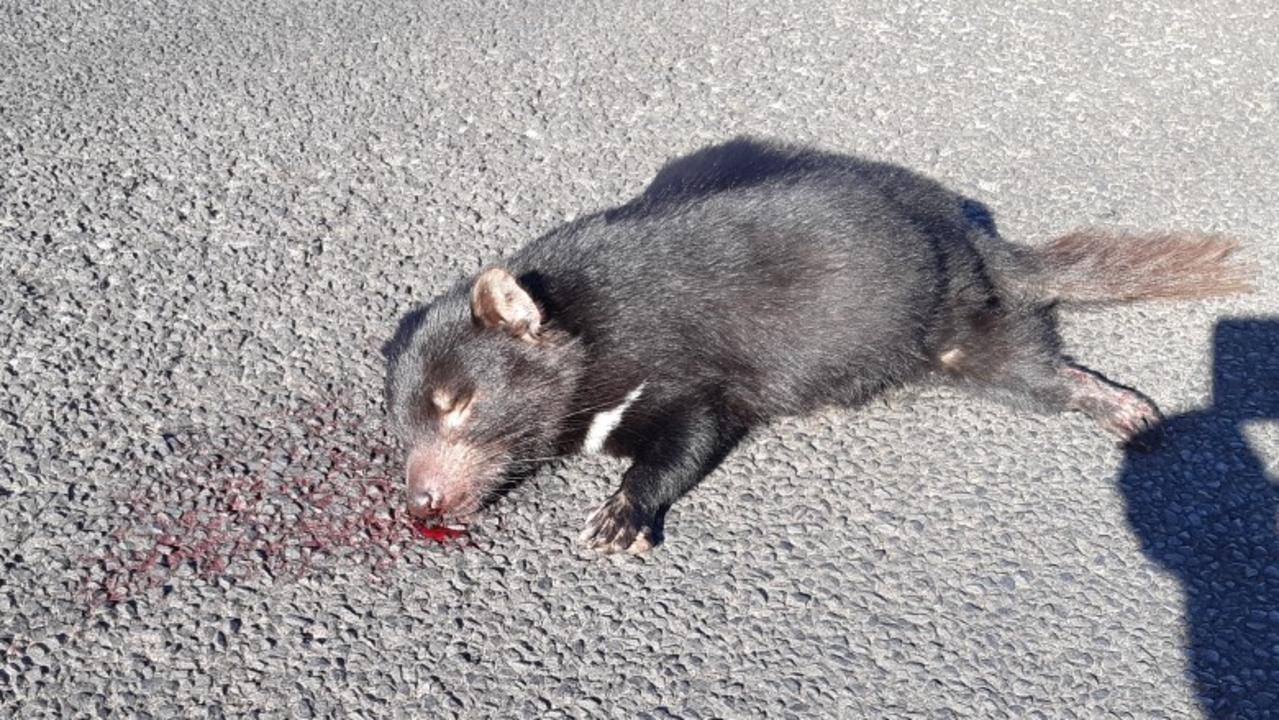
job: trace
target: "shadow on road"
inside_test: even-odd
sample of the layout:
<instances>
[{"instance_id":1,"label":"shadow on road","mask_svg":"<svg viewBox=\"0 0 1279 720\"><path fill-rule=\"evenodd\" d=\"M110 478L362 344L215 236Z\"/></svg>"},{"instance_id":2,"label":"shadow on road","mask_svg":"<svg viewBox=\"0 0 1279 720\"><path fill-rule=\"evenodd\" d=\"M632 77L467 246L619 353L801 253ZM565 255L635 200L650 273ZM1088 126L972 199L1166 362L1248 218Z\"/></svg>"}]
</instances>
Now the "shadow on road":
<instances>
[{"instance_id":1,"label":"shadow on road","mask_svg":"<svg viewBox=\"0 0 1279 720\"><path fill-rule=\"evenodd\" d=\"M1214 393L1211 407L1167 419L1163 441L1153 452L1130 451L1119 479L1129 519L1147 557L1178 578L1185 596L1188 674L1207 717L1218 719L1279 717L1279 529L1276 524L1279 507L1279 486L1265 475L1263 461L1246 444L1242 425L1251 420L1279 420L1279 319L1220 321L1214 336Z\"/></svg>"},{"instance_id":2,"label":"shadow on road","mask_svg":"<svg viewBox=\"0 0 1279 720\"><path fill-rule=\"evenodd\" d=\"M614 221L660 209L669 203L734 188L748 187L781 180L791 175L820 171L856 176L868 186L876 188L906 216L938 233L948 226L964 231L974 227L992 236L998 235L993 214L988 207L976 200L956 194L933 179L898 165L798 146L785 145L750 137L739 137L668 160L641 194L624 205L605 212L605 218Z\"/></svg>"}]
</instances>

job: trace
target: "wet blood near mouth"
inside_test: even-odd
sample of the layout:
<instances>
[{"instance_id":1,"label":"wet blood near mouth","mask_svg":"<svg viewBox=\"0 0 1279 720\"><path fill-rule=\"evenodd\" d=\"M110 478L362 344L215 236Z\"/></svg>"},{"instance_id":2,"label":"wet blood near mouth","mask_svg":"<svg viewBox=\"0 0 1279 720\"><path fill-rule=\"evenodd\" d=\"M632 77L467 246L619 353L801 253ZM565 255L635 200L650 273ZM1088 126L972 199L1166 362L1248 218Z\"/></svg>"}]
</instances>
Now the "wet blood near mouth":
<instances>
[{"instance_id":1,"label":"wet blood near mouth","mask_svg":"<svg viewBox=\"0 0 1279 720\"><path fill-rule=\"evenodd\" d=\"M418 521L414 521L413 525L415 529L421 536L427 540L438 543L446 542L466 535L466 529L458 526L438 525L430 525L424 522Z\"/></svg>"}]
</instances>

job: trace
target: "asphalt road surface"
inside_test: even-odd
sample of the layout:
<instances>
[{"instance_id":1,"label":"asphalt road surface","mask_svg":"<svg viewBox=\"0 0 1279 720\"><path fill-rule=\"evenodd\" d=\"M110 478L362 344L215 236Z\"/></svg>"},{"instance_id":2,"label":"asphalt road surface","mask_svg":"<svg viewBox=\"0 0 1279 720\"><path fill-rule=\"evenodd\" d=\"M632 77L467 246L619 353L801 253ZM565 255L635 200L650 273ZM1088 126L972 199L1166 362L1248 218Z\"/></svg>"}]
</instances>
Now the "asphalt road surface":
<instances>
[{"instance_id":1,"label":"asphalt road surface","mask_svg":"<svg viewBox=\"0 0 1279 720\"><path fill-rule=\"evenodd\" d=\"M1279 12L1272 3L1081 3L647 2L5 2L0 10L0 551L0 714L11 716L241 716L750 718L754 717L1279 718L1279 338ZM744 131L805 142L916 167L991 205L1004 235L1034 244L1077 225L1206 229L1239 237L1262 270L1255 295L1188 304L1152 304L1070 315L1063 330L1077 358L1153 396L1169 415L1169 438L1154 454L1128 455L1082 417L1028 417L948 391L905 392L860 411L784 421L756 434L669 515L666 544L644 558L590 556L574 539L624 467L614 460L576 459L548 468L497 504L466 542L436 544L414 535L394 510L396 468L380 441L381 343L416 302L566 219L631 198L670 157Z\"/></svg>"}]
</instances>

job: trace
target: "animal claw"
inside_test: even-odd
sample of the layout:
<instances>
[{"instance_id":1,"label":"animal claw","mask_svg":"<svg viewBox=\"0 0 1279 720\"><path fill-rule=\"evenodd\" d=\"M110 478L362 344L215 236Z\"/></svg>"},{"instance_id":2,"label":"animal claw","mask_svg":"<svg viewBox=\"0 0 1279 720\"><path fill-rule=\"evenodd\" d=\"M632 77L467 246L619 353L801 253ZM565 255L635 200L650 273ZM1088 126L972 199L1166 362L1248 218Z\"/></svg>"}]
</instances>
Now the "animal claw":
<instances>
[{"instance_id":1,"label":"animal claw","mask_svg":"<svg viewBox=\"0 0 1279 720\"><path fill-rule=\"evenodd\" d=\"M590 516L583 531L579 536L579 541L596 551L605 554L624 552L637 555L649 551L654 545L654 517L637 507L622 491L618 491Z\"/></svg>"}]
</instances>

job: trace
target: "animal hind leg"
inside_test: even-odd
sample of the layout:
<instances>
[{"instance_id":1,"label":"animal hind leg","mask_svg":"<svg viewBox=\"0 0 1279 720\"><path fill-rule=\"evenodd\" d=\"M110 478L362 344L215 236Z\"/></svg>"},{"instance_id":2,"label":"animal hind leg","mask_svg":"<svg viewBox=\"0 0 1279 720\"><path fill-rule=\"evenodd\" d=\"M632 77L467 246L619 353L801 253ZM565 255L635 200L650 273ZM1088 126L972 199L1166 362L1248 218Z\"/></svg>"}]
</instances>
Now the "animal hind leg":
<instances>
[{"instance_id":1,"label":"animal hind leg","mask_svg":"<svg viewBox=\"0 0 1279 720\"><path fill-rule=\"evenodd\" d=\"M1162 413L1150 399L1138 391L1112 382L1099 373L1077 364L1065 363L1058 371L1070 388L1070 407L1091 417L1099 423L1102 428L1118 436L1127 443L1146 444L1162 421Z\"/></svg>"},{"instance_id":2,"label":"animal hind leg","mask_svg":"<svg viewBox=\"0 0 1279 720\"><path fill-rule=\"evenodd\" d=\"M1053 319L1049 314L1036 315L1003 318L976 342L947 349L939 355L939 366L955 383L1017 408L1042 412L1078 411L1091 417L1104 429L1128 443L1143 445L1153 440L1163 415L1148 397L1133 389L1114 383L1099 373L1071 361L1060 352Z\"/></svg>"}]
</instances>

